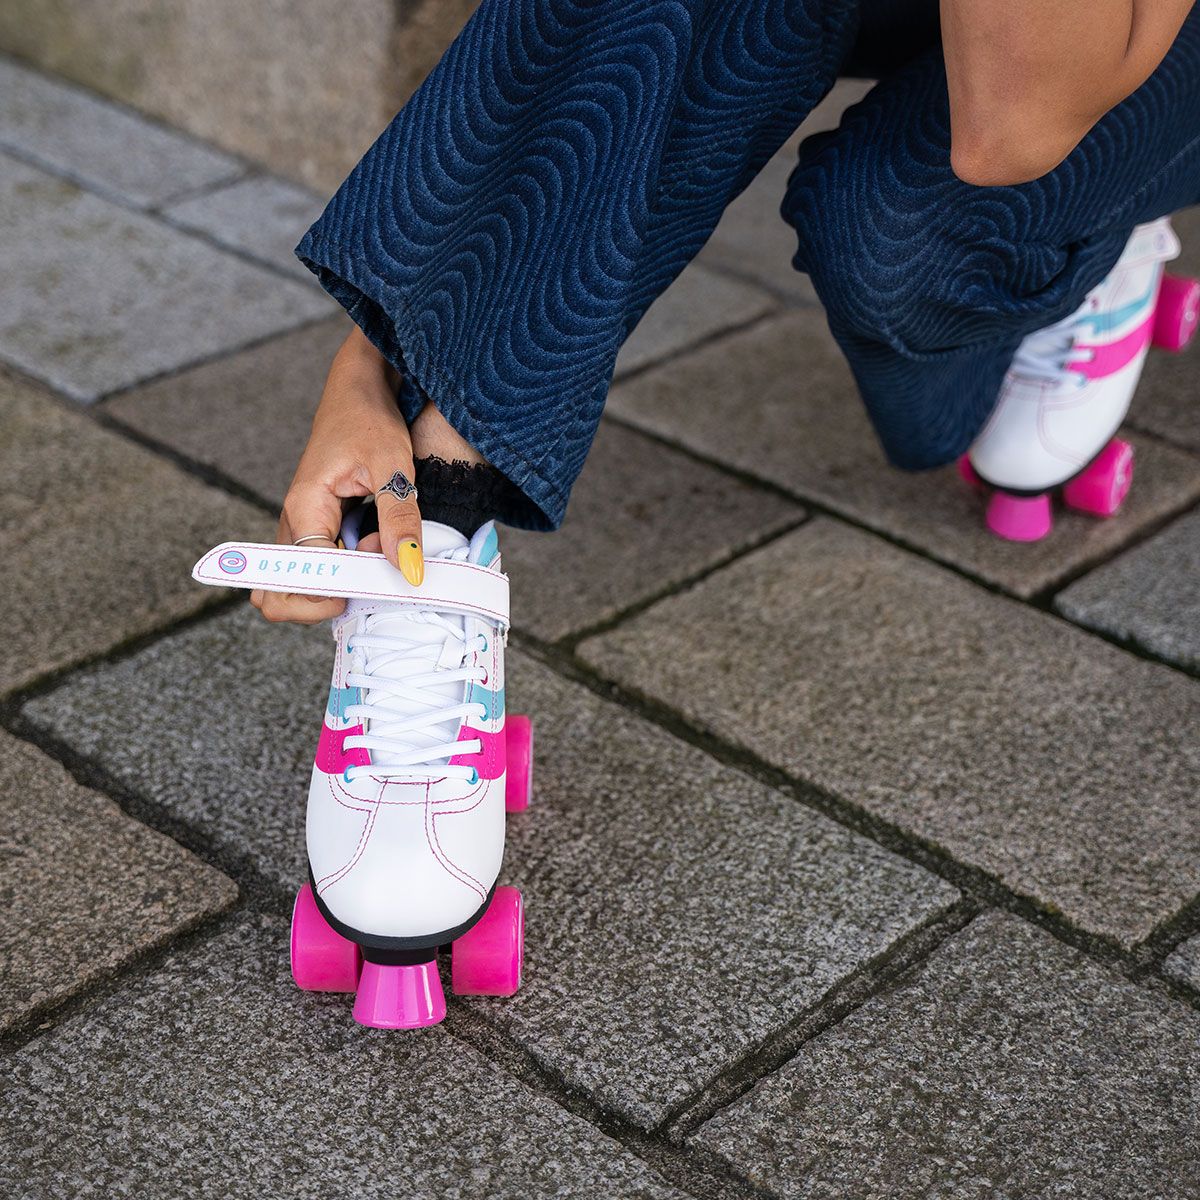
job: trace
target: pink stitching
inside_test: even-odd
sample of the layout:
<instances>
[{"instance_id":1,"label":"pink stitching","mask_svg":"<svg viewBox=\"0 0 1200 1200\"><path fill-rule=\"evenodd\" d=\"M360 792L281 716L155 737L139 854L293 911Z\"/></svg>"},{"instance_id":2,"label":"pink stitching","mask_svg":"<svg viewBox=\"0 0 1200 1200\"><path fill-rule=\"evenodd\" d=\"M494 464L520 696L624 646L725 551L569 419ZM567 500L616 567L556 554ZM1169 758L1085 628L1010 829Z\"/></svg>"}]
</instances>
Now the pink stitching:
<instances>
[{"instance_id":1,"label":"pink stitching","mask_svg":"<svg viewBox=\"0 0 1200 1200\"><path fill-rule=\"evenodd\" d=\"M317 881L317 889L319 893L345 878L357 864L365 850L366 843L375 823L378 809L374 807L369 813L359 840L359 844L350 861L343 867Z\"/></svg>"},{"instance_id":2,"label":"pink stitching","mask_svg":"<svg viewBox=\"0 0 1200 1200\"><path fill-rule=\"evenodd\" d=\"M468 872L450 859L440 844L434 821L435 815L432 811L431 806L427 805L425 827L427 844L436 861L457 881L467 886L471 886L482 898L486 895L486 890L481 882ZM430 841L430 832L434 837Z\"/></svg>"}]
</instances>

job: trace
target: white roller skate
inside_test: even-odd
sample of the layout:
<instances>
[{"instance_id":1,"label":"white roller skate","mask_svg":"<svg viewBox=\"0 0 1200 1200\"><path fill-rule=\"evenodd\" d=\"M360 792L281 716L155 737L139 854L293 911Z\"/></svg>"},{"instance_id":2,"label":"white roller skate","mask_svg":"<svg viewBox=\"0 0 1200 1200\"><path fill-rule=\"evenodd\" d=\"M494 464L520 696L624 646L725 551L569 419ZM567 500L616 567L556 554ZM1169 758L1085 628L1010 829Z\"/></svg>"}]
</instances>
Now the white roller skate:
<instances>
[{"instance_id":1,"label":"white roller skate","mask_svg":"<svg viewBox=\"0 0 1200 1200\"><path fill-rule=\"evenodd\" d=\"M960 462L960 470L971 485L992 490L985 515L988 528L1006 540L1035 541L1047 535L1052 524L1050 491L1061 487L1064 502L1072 508L1104 517L1117 512L1132 481L1133 449L1115 435L1127 412L1151 343L1174 352L1182 349L1195 333L1200 305L1200 282L1164 275L1163 263L1177 256L1180 246L1167 217L1136 228L1115 268L1070 317L1025 338L1004 381L999 401L980 436Z\"/></svg>"},{"instance_id":2,"label":"white roller skate","mask_svg":"<svg viewBox=\"0 0 1200 1200\"><path fill-rule=\"evenodd\" d=\"M513 995L520 984L523 947L522 902L516 888L496 886L503 853L506 811L525 809L530 795L532 737L528 718L505 715L504 649L508 625L508 580L501 572L496 532L489 522L469 540L440 523L423 523L426 580L416 589L382 555L357 552L354 521L342 528L347 549L226 542L197 562L192 575L203 583L347 597L347 610L332 623L336 652L330 696L312 773L306 817L310 880L300 889L293 912L291 953L294 979L305 990L356 992L354 1018L366 1026L409 1029L437 1023L446 1011L436 960L439 947L451 946L452 990L461 995Z\"/></svg>"}]
</instances>

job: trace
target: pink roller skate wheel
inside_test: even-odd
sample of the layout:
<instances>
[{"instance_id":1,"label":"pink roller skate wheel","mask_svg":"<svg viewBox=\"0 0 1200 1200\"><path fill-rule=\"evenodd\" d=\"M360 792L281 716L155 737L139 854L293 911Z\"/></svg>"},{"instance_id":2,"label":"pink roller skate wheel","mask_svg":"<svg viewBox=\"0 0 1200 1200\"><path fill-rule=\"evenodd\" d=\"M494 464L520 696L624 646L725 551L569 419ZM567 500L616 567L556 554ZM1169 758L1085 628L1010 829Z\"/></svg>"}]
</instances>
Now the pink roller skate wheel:
<instances>
[{"instance_id":1,"label":"pink roller skate wheel","mask_svg":"<svg viewBox=\"0 0 1200 1200\"><path fill-rule=\"evenodd\" d=\"M1155 345L1171 352L1178 352L1185 348L1195 334L1200 316L1200 280L1164 274L1161 284L1154 320L1153 339Z\"/></svg>"},{"instance_id":2,"label":"pink roller skate wheel","mask_svg":"<svg viewBox=\"0 0 1200 1200\"><path fill-rule=\"evenodd\" d=\"M507 718L505 725L507 757L505 807L508 812L524 811L529 806L532 788L533 744L532 724L528 716L514 715Z\"/></svg>"},{"instance_id":3,"label":"pink roller skate wheel","mask_svg":"<svg viewBox=\"0 0 1200 1200\"><path fill-rule=\"evenodd\" d=\"M496 887L492 901L482 919L452 945L452 989L458 995L512 996L519 989L523 960L523 908L521 894L517 888Z\"/></svg>"},{"instance_id":4,"label":"pink roller skate wheel","mask_svg":"<svg viewBox=\"0 0 1200 1200\"><path fill-rule=\"evenodd\" d=\"M971 488L978 490L983 490L985 486L971 463L968 455L964 454L958 460L957 465L961 477Z\"/></svg>"},{"instance_id":5,"label":"pink roller skate wheel","mask_svg":"<svg viewBox=\"0 0 1200 1200\"><path fill-rule=\"evenodd\" d=\"M1134 451L1130 444L1115 437L1087 468L1063 487L1063 499L1070 507L1098 516L1110 516L1119 511L1132 483Z\"/></svg>"},{"instance_id":6,"label":"pink roller skate wheel","mask_svg":"<svg viewBox=\"0 0 1200 1200\"><path fill-rule=\"evenodd\" d=\"M363 964L353 1012L354 1019L364 1026L386 1029L411 1029L434 1025L443 1020L446 1012L445 997L435 961L413 965L380 965L368 961Z\"/></svg>"},{"instance_id":7,"label":"pink roller skate wheel","mask_svg":"<svg viewBox=\"0 0 1200 1200\"><path fill-rule=\"evenodd\" d=\"M317 908L310 885L306 883L298 892L293 910L291 930L291 967L294 980L301 989L309 991L354 992L357 986L361 961L359 947L333 930Z\"/></svg>"},{"instance_id":8,"label":"pink roller skate wheel","mask_svg":"<svg viewBox=\"0 0 1200 1200\"><path fill-rule=\"evenodd\" d=\"M1030 542L1039 540L1049 533L1052 523L1050 497L1046 494L1028 497L997 491L990 498L986 512L986 523L993 533L1007 541Z\"/></svg>"}]
</instances>

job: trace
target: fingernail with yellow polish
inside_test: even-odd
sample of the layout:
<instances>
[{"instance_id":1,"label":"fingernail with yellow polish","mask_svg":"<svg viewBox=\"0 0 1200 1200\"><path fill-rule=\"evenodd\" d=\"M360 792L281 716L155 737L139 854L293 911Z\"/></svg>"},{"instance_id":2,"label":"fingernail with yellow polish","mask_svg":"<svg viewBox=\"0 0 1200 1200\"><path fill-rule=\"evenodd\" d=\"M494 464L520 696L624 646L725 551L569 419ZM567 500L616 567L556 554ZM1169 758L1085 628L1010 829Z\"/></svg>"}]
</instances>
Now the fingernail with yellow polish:
<instances>
[{"instance_id":1,"label":"fingernail with yellow polish","mask_svg":"<svg viewBox=\"0 0 1200 1200\"><path fill-rule=\"evenodd\" d=\"M424 561L420 547L414 540L400 543L398 554L399 567L407 580L411 585L418 587L422 584L424 577Z\"/></svg>"}]
</instances>

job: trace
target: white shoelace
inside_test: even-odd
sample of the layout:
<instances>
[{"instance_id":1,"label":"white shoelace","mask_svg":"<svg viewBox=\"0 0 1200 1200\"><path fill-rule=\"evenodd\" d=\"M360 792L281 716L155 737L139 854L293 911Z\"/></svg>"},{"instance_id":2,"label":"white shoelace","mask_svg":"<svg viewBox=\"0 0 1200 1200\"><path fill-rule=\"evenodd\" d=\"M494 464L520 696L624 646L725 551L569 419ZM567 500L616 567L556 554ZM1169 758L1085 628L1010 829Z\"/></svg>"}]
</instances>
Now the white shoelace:
<instances>
[{"instance_id":1,"label":"white shoelace","mask_svg":"<svg viewBox=\"0 0 1200 1200\"><path fill-rule=\"evenodd\" d=\"M1012 373L1024 379L1059 384L1070 382L1081 387L1087 383L1086 376L1069 369L1072 364L1091 360L1091 352L1077 353L1076 343L1080 318L1090 311L1086 302L1083 307L1057 323L1027 336L1018 349L1010 369Z\"/></svg>"},{"instance_id":2,"label":"white shoelace","mask_svg":"<svg viewBox=\"0 0 1200 1200\"><path fill-rule=\"evenodd\" d=\"M345 738L345 748L365 748L371 752L371 764L347 768L347 781L367 776L392 779L426 780L449 777L471 780L477 777L474 767L449 764L448 758L482 751L480 739L457 740L461 722L468 717L483 718L487 710L483 704L462 702L467 682L487 682L487 669L465 665L472 654L489 649L485 635L466 638L462 618L444 616L434 611L403 609L366 614L347 641L347 650L362 659L362 670L349 672L346 685L362 689L363 702L346 707L345 716L352 722L363 721L364 734Z\"/></svg>"}]
</instances>

